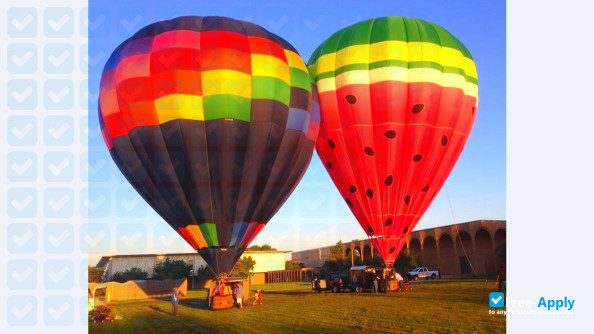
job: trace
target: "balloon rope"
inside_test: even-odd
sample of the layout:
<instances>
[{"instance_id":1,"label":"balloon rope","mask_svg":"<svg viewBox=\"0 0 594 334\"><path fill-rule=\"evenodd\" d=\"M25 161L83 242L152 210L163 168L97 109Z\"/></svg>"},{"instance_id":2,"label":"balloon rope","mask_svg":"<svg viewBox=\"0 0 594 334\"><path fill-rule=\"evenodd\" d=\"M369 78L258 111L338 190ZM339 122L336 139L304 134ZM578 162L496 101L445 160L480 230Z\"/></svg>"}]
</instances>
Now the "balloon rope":
<instances>
[{"instance_id":1,"label":"balloon rope","mask_svg":"<svg viewBox=\"0 0 594 334\"><path fill-rule=\"evenodd\" d=\"M447 189L447 185L443 185L450 209L450 211L454 225L453 226L455 227L457 235L457 239L460 240L460 244L466 258L467 259L471 269L475 276L479 276L473 265L471 260L468 254L460 237L459 231L456 219L454 213L453 207L450 200L449 193Z\"/></svg>"}]
</instances>

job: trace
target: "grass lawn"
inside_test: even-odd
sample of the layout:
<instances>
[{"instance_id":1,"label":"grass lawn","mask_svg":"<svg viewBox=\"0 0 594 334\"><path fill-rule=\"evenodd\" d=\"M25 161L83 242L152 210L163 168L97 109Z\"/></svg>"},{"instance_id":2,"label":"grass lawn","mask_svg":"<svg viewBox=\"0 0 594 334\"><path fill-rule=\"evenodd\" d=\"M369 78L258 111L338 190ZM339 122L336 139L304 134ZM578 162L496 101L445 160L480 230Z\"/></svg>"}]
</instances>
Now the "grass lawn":
<instances>
[{"instance_id":1,"label":"grass lawn","mask_svg":"<svg viewBox=\"0 0 594 334\"><path fill-rule=\"evenodd\" d=\"M309 283L280 283L252 286L252 290L263 289L263 305L252 306L250 302L242 309L232 309L220 311L208 310L205 300L206 293L202 291L192 291L179 304L180 317L172 317L170 299L160 299L110 304L112 316L121 315L124 319L104 324L88 324L90 333L264 333L351 333L356 332L435 333L505 333L505 316L489 314L488 295L495 290L493 281L475 280L437 280L414 283L411 291L385 294L355 293L346 292L335 294L328 292L312 293Z\"/></svg>"}]
</instances>

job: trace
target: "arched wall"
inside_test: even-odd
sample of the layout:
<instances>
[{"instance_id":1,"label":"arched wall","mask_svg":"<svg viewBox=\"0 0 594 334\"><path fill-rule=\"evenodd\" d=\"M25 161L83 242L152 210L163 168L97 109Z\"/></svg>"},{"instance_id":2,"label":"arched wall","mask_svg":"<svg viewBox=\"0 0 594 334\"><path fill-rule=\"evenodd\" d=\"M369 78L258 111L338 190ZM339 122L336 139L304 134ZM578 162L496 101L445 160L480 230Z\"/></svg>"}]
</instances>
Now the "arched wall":
<instances>
[{"instance_id":1,"label":"arched wall","mask_svg":"<svg viewBox=\"0 0 594 334\"><path fill-rule=\"evenodd\" d=\"M491 235L487 230L483 229L479 229L475 235L475 257L476 259L473 263L476 267L477 272L482 275L495 271L495 264L494 249L492 240Z\"/></svg>"},{"instance_id":2,"label":"arched wall","mask_svg":"<svg viewBox=\"0 0 594 334\"><path fill-rule=\"evenodd\" d=\"M460 273L459 259L457 257L456 252L454 246L454 242L452 238L449 234L442 234L439 239L439 246L440 260L438 268L441 270L442 275L459 275Z\"/></svg>"},{"instance_id":3,"label":"arched wall","mask_svg":"<svg viewBox=\"0 0 594 334\"><path fill-rule=\"evenodd\" d=\"M423 249L423 261L422 259L423 266L433 269L437 268L439 264L438 250L436 240L430 236L426 236L424 240L422 245Z\"/></svg>"}]
</instances>

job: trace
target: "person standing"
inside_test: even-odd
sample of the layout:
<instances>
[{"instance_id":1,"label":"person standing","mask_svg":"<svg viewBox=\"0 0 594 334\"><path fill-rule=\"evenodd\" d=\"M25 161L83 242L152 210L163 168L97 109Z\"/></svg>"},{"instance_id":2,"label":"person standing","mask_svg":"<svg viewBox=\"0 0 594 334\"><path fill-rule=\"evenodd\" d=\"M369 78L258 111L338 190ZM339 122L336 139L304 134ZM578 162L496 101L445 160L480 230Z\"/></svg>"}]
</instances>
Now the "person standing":
<instances>
[{"instance_id":1,"label":"person standing","mask_svg":"<svg viewBox=\"0 0 594 334\"><path fill-rule=\"evenodd\" d=\"M243 306L244 291L243 284L236 284L236 292L235 294L237 307L241 309Z\"/></svg>"},{"instance_id":2,"label":"person standing","mask_svg":"<svg viewBox=\"0 0 594 334\"><path fill-rule=\"evenodd\" d=\"M375 269L373 269L372 273L373 285L373 289L372 293L378 293L378 282L379 278L376 273Z\"/></svg>"},{"instance_id":3,"label":"person standing","mask_svg":"<svg viewBox=\"0 0 594 334\"><path fill-rule=\"evenodd\" d=\"M496 282L496 286L498 286L498 291L501 292L505 292L506 288L506 275L504 263L503 265L502 263L497 273Z\"/></svg>"},{"instance_id":4,"label":"person standing","mask_svg":"<svg viewBox=\"0 0 594 334\"><path fill-rule=\"evenodd\" d=\"M178 316L178 310L179 298L184 296L182 292L178 289L174 288L173 290L171 302L172 302L172 315L174 316Z\"/></svg>"},{"instance_id":5,"label":"person standing","mask_svg":"<svg viewBox=\"0 0 594 334\"><path fill-rule=\"evenodd\" d=\"M400 291L404 291L404 280L402 276L397 272L396 271L395 279L397 280L399 289Z\"/></svg>"}]
</instances>

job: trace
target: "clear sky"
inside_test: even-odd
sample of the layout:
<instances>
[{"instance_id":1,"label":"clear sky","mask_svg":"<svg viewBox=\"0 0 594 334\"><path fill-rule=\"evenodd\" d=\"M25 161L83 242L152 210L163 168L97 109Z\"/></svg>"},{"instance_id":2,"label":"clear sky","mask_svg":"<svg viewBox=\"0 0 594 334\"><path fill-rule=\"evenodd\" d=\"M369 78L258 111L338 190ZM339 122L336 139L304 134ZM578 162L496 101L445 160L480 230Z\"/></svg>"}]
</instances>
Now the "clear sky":
<instances>
[{"instance_id":1,"label":"clear sky","mask_svg":"<svg viewBox=\"0 0 594 334\"><path fill-rule=\"evenodd\" d=\"M442 26L464 43L473 56L479 74L479 109L473 130L462 154L446 183L415 229L421 229L480 219L506 219L506 96L505 1L464 0L434 1L293 1L175 1L149 0L135 1L91 0L89 8L89 99L89 166L92 173L89 179L89 199L91 203L104 195L106 206L89 212L90 222L106 227L111 241L89 249L91 264L103 254L156 253L191 251L190 247L139 197L115 167L97 130L97 106L93 97L98 95L99 80L104 64L115 47L142 27L154 22L185 15L207 16L212 15L224 16L256 23L284 38L296 48L306 62L315 48L333 33L349 25L369 18L385 16L404 16L424 19ZM311 164L301 182L285 204L252 244L268 243L281 250L299 250L334 244L337 240L347 241L357 238L365 238L365 234L355 219L314 153ZM93 22L109 21L93 31Z\"/></svg>"}]
</instances>

